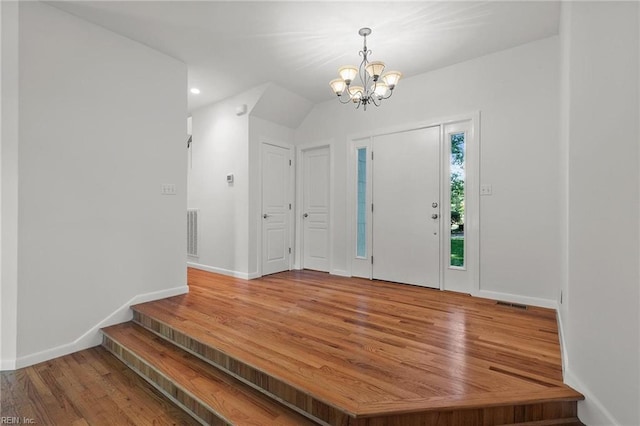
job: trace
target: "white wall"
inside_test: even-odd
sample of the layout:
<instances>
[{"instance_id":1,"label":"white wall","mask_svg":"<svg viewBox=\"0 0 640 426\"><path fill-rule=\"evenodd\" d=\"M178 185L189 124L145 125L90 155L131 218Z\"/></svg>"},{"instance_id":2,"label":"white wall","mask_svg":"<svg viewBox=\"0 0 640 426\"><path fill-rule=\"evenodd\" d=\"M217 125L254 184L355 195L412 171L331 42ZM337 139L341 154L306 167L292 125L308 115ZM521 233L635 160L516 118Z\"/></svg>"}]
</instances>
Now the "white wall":
<instances>
[{"instance_id":1,"label":"white wall","mask_svg":"<svg viewBox=\"0 0 640 426\"><path fill-rule=\"evenodd\" d=\"M284 128L293 129L297 128L311 110L313 106L313 103L297 94L275 84L271 83L266 86L264 91L259 100L251 111L251 116L263 119L268 122L280 125Z\"/></svg>"},{"instance_id":2,"label":"white wall","mask_svg":"<svg viewBox=\"0 0 640 426\"><path fill-rule=\"evenodd\" d=\"M199 257L189 257L189 266L243 278L254 278L260 276L261 242L261 144L266 141L293 145L294 130L290 126L297 126L310 106L310 102L274 84L265 84L228 99L196 110L192 115L193 140L191 156L191 165L188 172L188 207L200 209L199 222ZM247 104L247 114L236 116L236 107ZM234 173L234 182L231 186L225 182L227 173Z\"/></svg>"},{"instance_id":3,"label":"white wall","mask_svg":"<svg viewBox=\"0 0 640 426\"><path fill-rule=\"evenodd\" d=\"M19 34L20 100L19 111L19 142L18 313L17 344L18 367L80 349L78 345L95 343L98 335L95 327L126 307L129 301L186 291L185 251L186 163L184 155L186 144L186 65L132 41L41 3L23 1L20 5ZM176 183L177 195L163 196L159 190L164 183Z\"/></svg>"},{"instance_id":4,"label":"white wall","mask_svg":"<svg viewBox=\"0 0 640 426\"><path fill-rule=\"evenodd\" d=\"M240 116L236 115L236 107L247 104L247 112L252 110L265 88L261 86L220 102L198 109L192 113L192 125L193 135L191 164L188 173L188 207L199 209L199 254L197 258L190 257L188 261L193 266L212 271L245 278L249 278L249 273L255 271L249 269L249 190L250 186L249 161L249 117L248 112ZM234 174L234 182L227 185L226 176L230 173Z\"/></svg>"},{"instance_id":5,"label":"white wall","mask_svg":"<svg viewBox=\"0 0 640 426\"><path fill-rule=\"evenodd\" d=\"M18 2L0 2L0 154L0 324L0 370L15 369L17 334L18 248L18 107L19 83L18 60Z\"/></svg>"},{"instance_id":6,"label":"white wall","mask_svg":"<svg viewBox=\"0 0 640 426\"><path fill-rule=\"evenodd\" d=\"M640 356L639 345L640 313L639 232L640 201L639 65L639 3L593 2L572 2L563 6L563 53L567 58L563 72L568 75L564 104L568 121L566 142L568 146L568 292L567 307L561 310L567 359L566 380L586 395L586 401L578 406L581 421L591 425L640 425Z\"/></svg>"},{"instance_id":7,"label":"white wall","mask_svg":"<svg viewBox=\"0 0 640 426\"><path fill-rule=\"evenodd\" d=\"M554 305L561 278L560 225L558 219L560 208L558 181L560 177L558 134L559 130L558 117L558 37L552 37L400 81L395 94L378 109L356 110L350 105L340 105L336 100L316 106L296 132L296 143L333 139L336 163L332 203L335 207L333 253L333 271L350 270L347 250L346 165L348 136L374 129L445 118L481 110L481 161L480 165L481 183L493 185L493 195L480 198L481 290L499 293L502 298L519 300L534 304Z\"/></svg>"}]
</instances>

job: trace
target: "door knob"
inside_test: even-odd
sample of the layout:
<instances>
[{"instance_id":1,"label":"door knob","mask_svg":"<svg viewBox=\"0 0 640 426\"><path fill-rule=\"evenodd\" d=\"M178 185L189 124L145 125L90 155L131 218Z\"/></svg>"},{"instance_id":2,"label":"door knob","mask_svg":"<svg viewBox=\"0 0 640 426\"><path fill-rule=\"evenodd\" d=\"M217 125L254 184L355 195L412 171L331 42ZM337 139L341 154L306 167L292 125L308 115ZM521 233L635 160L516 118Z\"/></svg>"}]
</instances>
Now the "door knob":
<instances>
[{"instance_id":1,"label":"door knob","mask_svg":"<svg viewBox=\"0 0 640 426\"><path fill-rule=\"evenodd\" d=\"M433 202L432 204L432 208L436 208L438 207L438 203L437 202Z\"/></svg>"},{"instance_id":2,"label":"door knob","mask_svg":"<svg viewBox=\"0 0 640 426\"><path fill-rule=\"evenodd\" d=\"M307 218L309 216L308 213L304 213L303 216L305 218Z\"/></svg>"},{"instance_id":3,"label":"door knob","mask_svg":"<svg viewBox=\"0 0 640 426\"><path fill-rule=\"evenodd\" d=\"M268 214L264 213L266 214L263 214L263 218L265 219L268 218Z\"/></svg>"},{"instance_id":4,"label":"door knob","mask_svg":"<svg viewBox=\"0 0 640 426\"><path fill-rule=\"evenodd\" d=\"M435 213L431 215L432 220L433 219L437 219L439 217L437 213Z\"/></svg>"}]
</instances>

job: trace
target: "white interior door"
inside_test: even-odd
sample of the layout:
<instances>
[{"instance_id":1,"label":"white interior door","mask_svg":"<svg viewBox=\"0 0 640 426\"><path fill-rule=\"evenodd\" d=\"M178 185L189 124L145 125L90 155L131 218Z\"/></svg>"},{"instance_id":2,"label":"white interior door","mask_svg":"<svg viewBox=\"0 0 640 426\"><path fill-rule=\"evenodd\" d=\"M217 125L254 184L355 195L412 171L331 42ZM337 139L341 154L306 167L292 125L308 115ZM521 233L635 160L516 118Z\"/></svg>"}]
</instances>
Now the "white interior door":
<instances>
[{"instance_id":1,"label":"white interior door","mask_svg":"<svg viewBox=\"0 0 640 426\"><path fill-rule=\"evenodd\" d=\"M328 146L303 151L303 204L302 208L303 216L303 268L329 272L329 209L330 159Z\"/></svg>"},{"instance_id":2,"label":"white interior door","mask_svg":"<svg viewBox=\"0 0 640 426\"><path fill-rule=\"evenodd\" d=\"M262 274L266 275L290 269L290 208L291 204L290 187L290 149L264 143L262 151Z\"/></svg>"},{"instance_id":3,"label":"white interior door","mask_svg":"<svg viewBox=\"0 0 640 426\"><path fill-rule=\"evenodd\" d=\"M439 288L440 242L440 198L439 194L440 134L439 126L374 137L373 142L373 220L372 244L373 254L372 277L376 279Z\"/></svg>"}]
</instances>

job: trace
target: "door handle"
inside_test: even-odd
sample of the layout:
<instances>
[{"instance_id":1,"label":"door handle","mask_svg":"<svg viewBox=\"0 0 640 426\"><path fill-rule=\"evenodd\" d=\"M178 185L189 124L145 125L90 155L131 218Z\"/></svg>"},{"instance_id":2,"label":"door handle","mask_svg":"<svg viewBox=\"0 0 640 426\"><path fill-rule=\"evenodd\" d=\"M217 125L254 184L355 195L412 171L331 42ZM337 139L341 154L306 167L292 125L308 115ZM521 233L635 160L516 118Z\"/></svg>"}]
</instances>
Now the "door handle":
<instances>
[{"instance_id":1,"label":"door handle","mask_svg":"<svg viewBox=\"0 0 640 426\"><path fill-rule=\"evenodd\" d=\"M431 215L431 218L434 219L438 219L438 217L439 217L437 213L435 213Z\"/></svg>"},{"instance_id":2,"label":"door handle","mask_svg":"<svg viewBox=\"0 0 640 426\"><path fill-rule=\"evenodd\" d=\"M264 213L266 214L263 214L263 218L265 219L268 218L268 214Z\"/></svg>"},{"instance_id":3,"label":"door handle","mask_svg":"<svg viewBox=\"0 0 640 426\"><path fill-rule=\"evenodd\" d=\"M303 218L306 218L310 215L308 213L304 213L303 216Z\"/></svg>"}]
</instances>

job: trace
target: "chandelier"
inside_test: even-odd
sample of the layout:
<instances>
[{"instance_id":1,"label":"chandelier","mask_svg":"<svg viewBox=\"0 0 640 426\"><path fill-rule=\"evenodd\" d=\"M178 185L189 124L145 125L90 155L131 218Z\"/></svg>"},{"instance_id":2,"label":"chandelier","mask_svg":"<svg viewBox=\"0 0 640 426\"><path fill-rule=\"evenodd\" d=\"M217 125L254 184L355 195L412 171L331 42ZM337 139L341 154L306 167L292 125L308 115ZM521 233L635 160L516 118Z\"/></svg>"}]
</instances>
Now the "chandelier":
<instances>
[{"instance_id":1,"label":"chandelier","mask_svg":"<svg viewBox=\"0 0 640 426\"><path fill-rule=\"evenodd\" d=\"M389 98L392 94L395 87L402 76L402 73L398 71L392 71L382 74L385 68L385 64L380 61L374 61L370 62L368 58L373 52L367 48L366 40L373 30L365 27L360 29L358 34L364 38L363 48L358 54L363 57L358 69L352 65L340 67L338 71L340 78L332 80L329 84L333 92L337 95L340 102L344 104L351 102L357 104L356 110L362 105L364 110L371 104L379 106L382 100ZM361 85L352 85L356 76L359 76Z\"/></svg>"}]
</instances>

